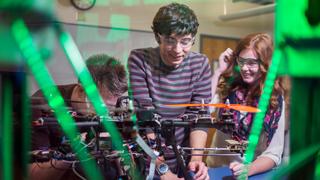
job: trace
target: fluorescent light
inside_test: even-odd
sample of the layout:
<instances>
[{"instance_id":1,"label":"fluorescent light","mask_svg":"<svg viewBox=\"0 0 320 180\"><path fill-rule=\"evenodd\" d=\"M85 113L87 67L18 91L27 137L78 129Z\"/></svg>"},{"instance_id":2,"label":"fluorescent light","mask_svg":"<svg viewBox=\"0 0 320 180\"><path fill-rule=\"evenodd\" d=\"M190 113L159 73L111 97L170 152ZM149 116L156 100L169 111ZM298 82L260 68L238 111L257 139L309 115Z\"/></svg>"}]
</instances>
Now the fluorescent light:
<instances>
[{"instance_id":1,"label":"fluorescent light","mask_svg":"<svg viewBox=\"0 0 320 180\"><path fill-rule=\"evenodd\" d=\"M233 20L250 17L266 14L271 13L273 13L275 8L276 4L269 4L271 5L258 6L260 7L248 9L233 13L219 16L219 19L223 21L228 21Z\"/></svg>"}]
</instances>

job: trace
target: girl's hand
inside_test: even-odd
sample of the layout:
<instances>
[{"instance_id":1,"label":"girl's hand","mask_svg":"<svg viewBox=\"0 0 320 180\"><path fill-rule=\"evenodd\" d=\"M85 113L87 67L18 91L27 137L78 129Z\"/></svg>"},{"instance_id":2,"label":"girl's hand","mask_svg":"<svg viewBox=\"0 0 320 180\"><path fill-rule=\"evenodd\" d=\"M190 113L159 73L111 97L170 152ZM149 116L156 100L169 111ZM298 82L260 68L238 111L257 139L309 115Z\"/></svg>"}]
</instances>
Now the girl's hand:
<instances>
[{"instance_id":1,"label":"girl's hand","mask_svg":"<svg viewBox=\"0 0 320 180\"><path fill-rule=\"evenodd\" d=\"M230 163L229 167L233 174L233 175L237 177L240 176L243 171L246 170L248 174L249 166L247 165L242 164L244 163L237 162L233 162L231 163Z\"/></svg>"},{"instance_id":2,"label":"girl's hand","mask_svg":"<svg viewBox=\"0 0 320 180\"><path fill-rule=\"evenodd\" d=\"M219 62L217 70L218 71L221 73L223 73L227 68L230 62L228 62L228 58L229 60L233 53L233 50L229 48L227 48L224 52L220 54L219 58Z\"/></svg>"}]
</instances>

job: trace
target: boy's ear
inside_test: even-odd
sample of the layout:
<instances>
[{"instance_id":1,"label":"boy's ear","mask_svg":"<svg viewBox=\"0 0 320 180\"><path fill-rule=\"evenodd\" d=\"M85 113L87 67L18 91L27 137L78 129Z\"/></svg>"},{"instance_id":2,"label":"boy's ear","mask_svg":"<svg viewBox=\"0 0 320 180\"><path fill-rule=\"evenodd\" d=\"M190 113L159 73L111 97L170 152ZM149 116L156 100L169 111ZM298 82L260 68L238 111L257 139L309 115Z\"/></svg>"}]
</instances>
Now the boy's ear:
<instances>
[{"instance_id":1,"label":"boy's ear","mask_svg":"<svg viewBox=\"0 0 320 180\"><path fill-rule=\"evenodd\" d=\"M159 35L155 34L155 38L159 45L161 43Z\"/></svg>"}]
</instances>

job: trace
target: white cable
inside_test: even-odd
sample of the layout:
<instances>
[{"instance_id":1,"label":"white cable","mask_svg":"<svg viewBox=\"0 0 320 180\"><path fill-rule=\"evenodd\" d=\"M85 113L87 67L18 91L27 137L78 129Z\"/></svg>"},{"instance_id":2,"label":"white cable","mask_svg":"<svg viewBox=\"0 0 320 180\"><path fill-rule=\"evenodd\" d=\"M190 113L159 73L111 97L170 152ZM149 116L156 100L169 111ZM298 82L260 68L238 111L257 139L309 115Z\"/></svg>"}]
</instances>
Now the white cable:
<instances>
[{"instance_id":1,"label":"white cable","mask_svg":"<svg viewBox=\"0 0 320 180\"><path fill-rule=\"evenodd\" d=\"M72 165L72 169L75 175L81 179L84 180L86 180L86 178L85 178L78 173L75 168L75 163L77 162L73 162Z\"/></svg>"},{"instance_id":2,"label":"white cable","mask_svg":"<svg viewBox=\"0 0 320 180\"><path fill-rule=\"evenodd\" d=\"M95 142L95 139L93 139L87 144L86 144L81 141L80 143L84 145L85 146L81 147L77 152L73 153L76 154L85 148L89 147L91 144Z\"/></svg>"},{"instance_id":3,"label":"white cable","mask_svg":"<svg viewBox=\"0 0 320 180\"><path fill-rule=\"evenodd\" d=\"M149 169L149 173L146 179L148 180L152 180L154 176L155 170L155 166L156 160L159 154L156 154L145 142L141 137L139 134L137 134L136 139L137 144L140 146L151 159L151 161Z\"/></svg>"}]
</instances>

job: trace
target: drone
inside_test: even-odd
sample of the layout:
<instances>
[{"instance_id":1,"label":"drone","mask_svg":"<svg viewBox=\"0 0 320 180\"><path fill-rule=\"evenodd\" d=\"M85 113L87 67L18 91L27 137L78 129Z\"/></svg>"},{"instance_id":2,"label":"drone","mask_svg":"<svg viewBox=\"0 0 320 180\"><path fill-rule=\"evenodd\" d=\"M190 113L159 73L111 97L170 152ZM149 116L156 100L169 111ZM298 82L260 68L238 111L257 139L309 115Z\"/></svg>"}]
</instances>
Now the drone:
<instances>
[{"instance_id":1,"label":"drone","mask_svg":"<svg viewBox=\"0 0 320 180\"><path fill-rule=\"evenodd\" d=\"M133 109L129 108L130 101L126 98L122 98L118 103L118 108L110 109L109 113L112 120L124 138L124 146L128 147L130 154L127 154L137 159L136 164L146 154L154 159L159 155L151 154L146 153L151 149L145 145L150 145L147 138L143 136L140 136L140 131L146 128L153 128L157 134L166 140L166 145L169 149L171 148L180 162L184 162L185 156L195 156L193 155L210 156L218 155L225 156L229 155L232 156L239 155L243 156L248 144L246 141L240 142L233 140L227 140L227 146L223 148L200 148L180 147L173 141L167 141L168 139L172 140L176 139L173 136L175 127L200 127L222 129L227 129L231 131L235 128L235 124L229 119L233 118L227 110L224 120L218 120L207 113L204 107L210 106L214 107L230 109L255 113L261 111L254 107L246 106L238 104L206 104L202 103L198 104L166 104L166 106L175 107L193 107L198 106L202 107L197 114L187 114L175 119L162 119L160 115L158 115L154 109ZM70 110L70 112L76 120L75 126L89 126L95 128L99 133L103 132L103 128L101 126L101 117L93 116L78 115ZM39 152L33 153L34 157L44 160L52 158L76 161L76 157L71 154L62 153L58 151L52 152ZM119 159L124 152L110 153L111 142L109 146L102 146L93 148L94 150L99 149L102 151L102 158L109 160ZM43 117L33 122L33 126L55 125L59 125L54 117ZM94 143L90 142L87 146L92 145L99 146L99 141L101 142L105 141L99 135L95 137ZM206 151L215 151L215 153L191 154L191 150ZM135 125L131 119L131 114L136 114L139 120ZM122 174L127 174L129 177L128 169L130 168L122 168ZM162 152L160 143L158 142L154 147L161 152ZM219 153L221 151L227 151L231 154ZM148 177L154 177L150 170ZM184 177L189 176L184 173ZM99 158L101 158L101 154L99 154ZM140 164L139 167L144 166ZM186 169L184 166L182 169Z\"/></svg>"}]
</instances>

